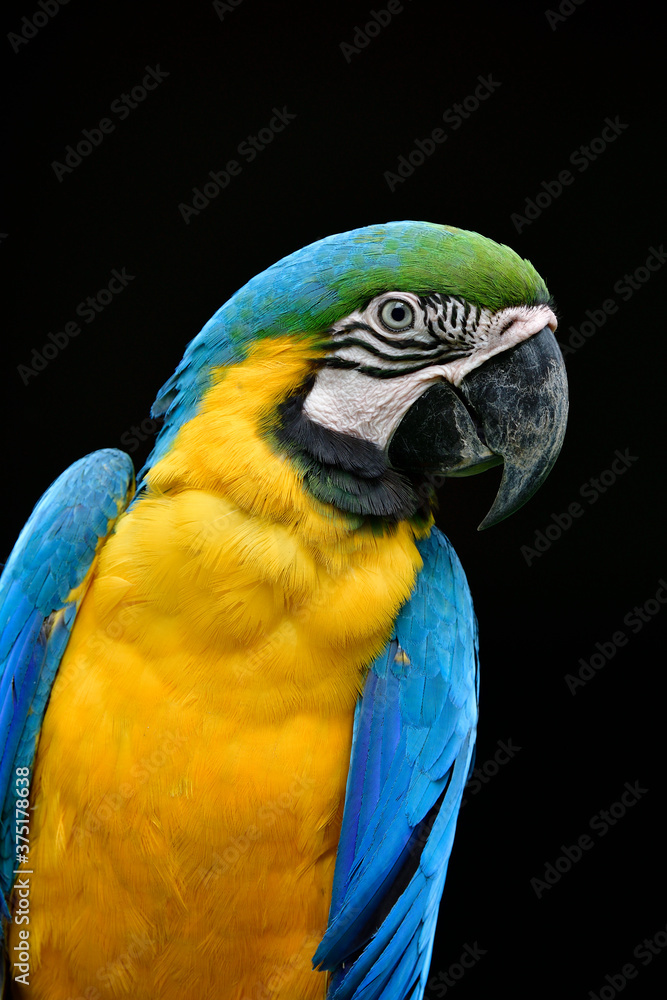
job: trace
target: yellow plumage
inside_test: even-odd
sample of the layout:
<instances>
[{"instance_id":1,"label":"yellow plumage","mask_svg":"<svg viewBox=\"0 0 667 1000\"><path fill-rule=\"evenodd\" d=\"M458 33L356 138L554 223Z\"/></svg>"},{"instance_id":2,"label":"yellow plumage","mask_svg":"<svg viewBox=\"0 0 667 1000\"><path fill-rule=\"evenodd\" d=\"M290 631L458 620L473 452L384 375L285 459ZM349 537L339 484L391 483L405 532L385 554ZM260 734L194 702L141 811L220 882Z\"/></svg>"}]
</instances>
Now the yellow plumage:
<instances>
[{"instance_id":1,"label":"yellow plumage","mask_svg":"<svg viewBox=\"0 0 667 1000\"><path fill-rule=\"evenodd\" d=\"M326 927L350 752L354 708L368 666L387 641L396 611L409 596L421 563L414 543L415 529L405 522L378 535L307 496L296 470L261 433L266 418L287 394L305 382L313 352L290 339L261 341L242 364L216 372L198 415L182 428L170 453L149 472L149 494L121 519L99 555L52 693L41 735L33 783L31 935L32 986L20 995L58 1000L115 997L212 1000L306 1000L325 997L326 975L311 971L311 957Z\"/></svg>"}]
</instances>

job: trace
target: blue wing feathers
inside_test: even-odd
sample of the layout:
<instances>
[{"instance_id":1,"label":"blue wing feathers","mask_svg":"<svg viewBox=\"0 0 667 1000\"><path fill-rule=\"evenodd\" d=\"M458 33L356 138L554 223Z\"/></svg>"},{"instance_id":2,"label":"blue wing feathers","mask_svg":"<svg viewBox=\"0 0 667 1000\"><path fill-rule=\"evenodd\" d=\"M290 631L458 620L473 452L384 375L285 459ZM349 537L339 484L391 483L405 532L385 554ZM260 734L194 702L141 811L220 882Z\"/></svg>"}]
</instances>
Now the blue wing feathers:
<instances>
[{"instance_id":1,"label":"blue wing feathers","mask_svg":"<svg viewBox=\"0 0 667 1000\"><path fill-rule=\"evenodd\" d=\"M383 1000L397 1000L406 996L417 978L421 980L419 989L411 997L421 997L426 982L439 901L445 879L447 863L453 842L456 820L463 784L457 789L458 799L455 809L443 806L430 832L417 872L369 945L347 975L344 970L335 977L336 991L331 994L331 1000L343 1000L348 997Z\"/></svg>"},{"instance_id":2,"label":"blue wing feathers","mask_svg":"<svg viewBox=\"0 0 667 1000\"><path fill-rule=\"evenodd\" d=\"M364 830L368 825L371 819L374 803L377 799L381 784L383 768L382 750L384 718L379 712L370 715L370 732L368 745L371 752L365 763L364 770L364 793L361 800L358 824L359 829ZM382 701L383 689L386 685L385 679L378 679L375 687L378 700Z\"/></svg>"},{"instance_id":3,"label":"blue wing feathers","mask_svg":"<svg viewBox=\"0 0 667 1000\"><path fill-rule=\"evenodd\" d=\"M42 496L20 535L0 578L0 669L0 803L2 807L2 833L0 839L0 886L5 896L11 888L14 865L10 820L14 802L13 774L18 765L32 768L37 739L55 675L69 638L78 605L72 594L86 578L100 544L127 503L134 479L132 462L128 456L114 449L100 450L71 465Z\"/></svg>"},{"instance_id":4,"label":"blue wing feathers","mask_svg":"<svg viewBox=\"0 0 667 1000\"><path fill-rule=\"evenodd\" d=\"M464 573L448 541L436 529L419 546L425 564L412 597L396 619L395 638L371 669L356 716L345 809L336 866L329 925L313 960L315 965L332 970L329 1000L420 1000L425 988L438 909L464 787L468 776L475 736L478 680L476 622Z\"/></svg>"},{"instance_id":5,"label":"blue wing feathers","mask_svg":"<svg viewBox=\"0 0 667 1000\"><path fill-rule=\"evenodd\" d=\"M19 651L21 658L20 667L16 682L12 681L11 690L3 703L2 718L3 751L0 769L0 788L9 785L13 762L21 735L21 728L13 723L16 719L25 719L28 715L38 682L45 657L45 643L40 626L35 637L35 628L31 627L25 641L20 642Z\"/></svg>"},{"instance_id":6,"label":"blue wing feathers","mask_svg":"<svg viewBox=\"0 0 667 1000\"><path fill-rule=\"evenodd\" d=\"M395 756L400 737L400 720L397 712L393 711L385 712L382 736L382 765L381 782L385 780ZM390 679L396 687L395 678Z\"/></svg>"}]
</instances>

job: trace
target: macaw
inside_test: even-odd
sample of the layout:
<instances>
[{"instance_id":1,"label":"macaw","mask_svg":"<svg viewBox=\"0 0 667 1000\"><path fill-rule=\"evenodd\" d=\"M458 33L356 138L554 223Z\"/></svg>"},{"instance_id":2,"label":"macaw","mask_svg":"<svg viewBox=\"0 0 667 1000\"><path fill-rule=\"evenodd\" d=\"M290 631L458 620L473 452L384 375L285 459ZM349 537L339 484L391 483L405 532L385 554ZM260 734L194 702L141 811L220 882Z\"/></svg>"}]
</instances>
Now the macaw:
<instances>
[{"instance_id":1,"label":"macaw","mask_svg":"<svg viewBox=\"0 0 667 1000\"><path fill-rule=\"evenodd\" d=\"M164 422L137 484L129 455L107 448L75 462L43 495L19 537L1 580L1 871L8 991L30 998L196 1000L419 1000L425 992L441 893L475 741L478 692L477 626L465 574L448 540L432 525L436 490L445 477L470 475L502 462L502 481L484 528L520 507L546 478L560 450L566 422L567 387L549 292L534 268L508 248L467 230L407 220L365 227L323 239L284 258L248 282L206 324L158 395L151 414Z\"/></svg>"}]
</instances>

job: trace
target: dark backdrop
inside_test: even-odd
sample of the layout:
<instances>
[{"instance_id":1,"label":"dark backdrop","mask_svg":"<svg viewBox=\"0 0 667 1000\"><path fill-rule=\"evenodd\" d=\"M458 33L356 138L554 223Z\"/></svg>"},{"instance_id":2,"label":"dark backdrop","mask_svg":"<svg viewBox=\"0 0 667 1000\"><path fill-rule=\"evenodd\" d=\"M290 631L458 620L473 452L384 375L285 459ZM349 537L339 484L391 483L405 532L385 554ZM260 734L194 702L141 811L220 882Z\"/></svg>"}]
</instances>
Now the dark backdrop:
<instances>
[{"instance_id":1,"label":"dark backdrop","mask_svg":"<svg viewBox=\"0 0 667 1000\"><path fill-rule=\"evenodd\" d=\"M330 233L391 219L423 219L470 228L512 246L535 263L556 299L571 388L571 422L562 455L542 491L512 519L484 533L475 532L495 493L497 474L446 485L438 514L468 573L480 622L483 669L477 781L470 784L448 875L427 996L601 996L650 997L667 968L661 947L667 944L661 796L664 657L658 639L667 618L667 558L664 547L660 411L664 377L664 126L656 103L665 81L657 27L642 6L563 1L547 11L542 4L304 3L235 2L56 4L23 1L6 14L5 59L13 79L10 118L14 161L2 247L18 312L5 334L7 421L4 556L40 494L69 463L99 446L125 447L140 466L151 445L150 403L205 320L247 279L287 253ZM465 974L459 960L467 944L478 958ZM126 277L106 294L113 269ZM224 182L229 160L239 166ZM206 200L192 201L208 182Z\"/></svg>"}]
</instances>

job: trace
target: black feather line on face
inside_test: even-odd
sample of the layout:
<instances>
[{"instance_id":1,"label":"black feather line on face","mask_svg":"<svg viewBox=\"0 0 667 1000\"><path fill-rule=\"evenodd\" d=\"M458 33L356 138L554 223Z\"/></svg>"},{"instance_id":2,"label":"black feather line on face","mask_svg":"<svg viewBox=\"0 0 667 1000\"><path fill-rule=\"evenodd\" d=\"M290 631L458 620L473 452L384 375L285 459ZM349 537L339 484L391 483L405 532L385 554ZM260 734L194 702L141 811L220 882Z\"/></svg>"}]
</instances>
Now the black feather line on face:
<instances>
[{"instance_id":1,"label":"black feather line on face","mask_svg":"<svg viewBox=\"0 0 667 1000\"><path fill-rule=\"evenodd\" d=\"M475 333L481 311L477 308L477 318L471 321L471 329L467 328L472 306L466 301L432 292L417 298L417 310L421 312L421 319L406 330L396 332L393 336L359 320L349 320L327 330L329 353L323 362L323 367L356 370L369 377L379 379L390 379L417 372L437 362L446 363L472 354L475 344ZM371 358L378 358L387 363L385 368L357 359L350 359L339 354L346 348L358 348Z\"/></svg>"},{"instance_id":2,"label":"black feather line on face","mask_svg":"<svg viewBox=\"0 0 667 1000\"><path fill-rule=\"evenodd\" d=\"M300 453L307 454L318 463L330 466L335 466L342 471L371 479L382 475L386 467L386 461L382 452L375 444L340 432L333 431L309 419L303 411L303 406L307 395L314 383L311 379L300 394L289 397L280 408L281 427L276 434L281 443L288 443Z\"/></svg>"},{"instance_id":3,"label":"black feather line on face","mask_svg":"<svg viewBox=\"0 0 667 1000\"><path fill-rule=\"evenodd\" d=\"M302 410L305 399L313 384L312 378L298 394L290 397L278 408L279 425L272 429L271 435L282 450L286 451L303 477L306 488L321 502L329 503L346 512L396 523L416 516L425 517L430 513L433 491L420 480L413 479L390 467L383 451L374 443L327 428L311 420Z\"/></svg>"}]
</instances>

